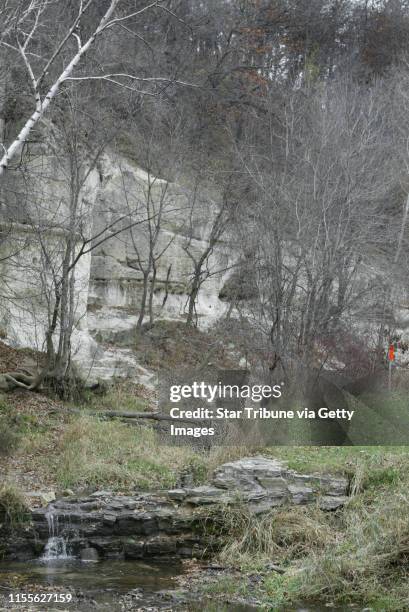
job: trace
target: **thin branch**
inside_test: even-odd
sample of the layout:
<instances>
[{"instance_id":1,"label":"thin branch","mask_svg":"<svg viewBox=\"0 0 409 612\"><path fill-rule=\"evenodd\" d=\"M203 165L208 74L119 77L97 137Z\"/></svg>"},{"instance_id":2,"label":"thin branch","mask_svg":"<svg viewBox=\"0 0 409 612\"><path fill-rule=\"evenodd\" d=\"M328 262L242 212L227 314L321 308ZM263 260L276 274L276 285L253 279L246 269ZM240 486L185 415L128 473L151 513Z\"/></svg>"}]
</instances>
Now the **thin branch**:
<instances>
[{"instance_id":1,"label":"thin branch","mask_svg":"<svg viewBox=\"0 0 409 612\"><path fill-rule=\"evenodd\" d=\"M121 83L113 80L115 78L124 78L140 82L146 82L150 83L163 82L169 84L176 84L188 87L196 88L200 88L200 85L190 83L166 77L137 77L137 76L125 73L109 73L111 74L99 75L93 75L78 77L67 77L66 81L78 81L101 80L107 80L111 82L122 85Z\"/></svg>"}]
</instances>

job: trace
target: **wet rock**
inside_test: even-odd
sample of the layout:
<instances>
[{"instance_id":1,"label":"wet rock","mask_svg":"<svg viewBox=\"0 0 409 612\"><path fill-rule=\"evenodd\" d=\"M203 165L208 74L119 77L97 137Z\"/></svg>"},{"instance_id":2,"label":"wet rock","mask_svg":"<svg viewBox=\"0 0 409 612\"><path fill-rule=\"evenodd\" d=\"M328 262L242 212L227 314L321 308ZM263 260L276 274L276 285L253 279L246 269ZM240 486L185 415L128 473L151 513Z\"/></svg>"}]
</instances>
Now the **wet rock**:
<instances>
[{"instance_id":1,"label":"wet rock","mask_svg":"<svg viewBox=\"0 0 409 612\"><path fill-rule=\"evenodd\" d=\"M189 551L191 556L199 543L194 534L194 514L189 507L179 508L173 503L161 496L152 493L132 496L99 495L97 499L88 497L72 499L68 498L61 499L45 508L39 508L32 511L35 535L30 542L41 541L44 548L50 534L49 529L50 515L54 514L53 523L58 535L69 541L71 553L83 559L84 549L91 555L89 548L94 550L99 558L131 558L136 559L169 556L179 556L179 549L183 550L183 557Z\"/></svg>"},{"instance_id":2,"label":"wet rock","mask_svg":"<svg viewBox=\"0 0 409 612\"><path fill-rule=\"evenodd\" d=\"M96 510L100 508L100 505L98 501L92 502L90 502L86 501L88 502L83 503L80 505L80 509L83 510L89 511Z\"/></svg>"},{"instance_id":3,"label":"wet rock","mask_svg":"<svg viewBox=\"0 0 409 612\"><path fill-rule=\"evenodd\" d=\"M142 540L136 540L132 538L128 538L124 543L124 553L125 559L129 559L134 560L141 559L145 556L146 552L146 543Z\"/></svg>"},{"instance_id":4,"label":"wet rock","mask_svg":"<svg viewBox=\"0 0 409 612\"><path fill-rule=\"evenodd\" d=\"M111 512L112 513L107 513L103 515L103 522L109 525L113 525L116 521L117 519L117 515Z\"/></svg>"},{"instance_id":5,"label":"wet rock","mask_svg":"<svg viewBox=\"0 0 409 612\"><path fill-rule=\"evenodd\" d=\"M96 562L99 560L99 556L98 552L95 548L89 547L82 550L81 551L80 557L82 561L89 561Z\"/></svg>"}]
</instances>

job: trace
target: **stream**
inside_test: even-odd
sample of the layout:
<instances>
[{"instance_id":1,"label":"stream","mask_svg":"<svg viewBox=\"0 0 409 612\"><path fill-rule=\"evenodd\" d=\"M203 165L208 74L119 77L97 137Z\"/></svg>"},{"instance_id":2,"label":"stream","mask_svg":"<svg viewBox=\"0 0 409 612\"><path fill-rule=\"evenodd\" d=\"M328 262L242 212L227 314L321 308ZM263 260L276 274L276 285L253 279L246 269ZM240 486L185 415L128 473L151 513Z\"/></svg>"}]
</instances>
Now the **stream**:
<instances>
[{"instance_id":1,"label":"stream","mask_svg":"<svg viewBox=\"0 0 409 612\"><path fill-rule=\"evenodd\" d=\"M228 604L206 600L198 601L194 596L190 602L183 597L179 600L168 593L178 588L177 579L185 573L182 564L176 561L159 563L152 562L108 560L97 562L83 562L73 559L39 560L30 561L0 562L0 586L4 578L13 577L17 585L13 592L27 592L38 593L41 584L47 587L47 592L52 592L51 586L56 587L55 593L74 592L83 594L83 601L63 605L51 604L25 606L21 608L10 606L6 610L20 609L42 612L59 609L86 612L98 611L121 612L126 610L155 612L159 610L171 611L175 610L213 612L254 612L260 608L250 605L234 603ZM328 607L305 606L297 608L288 608L285 612L326 612ZM342 609L333 607L331 612L336 612ZM128 593L124 601L120 598ZM132 607L125 605L131 601ZM0 611L5 610L1 606L0 597ZM131 591L133 595L130 600L129 596Z\"/></svg>"},{"instance_id":2,"label":"stream","mask_svg":"<svg viewBox=\"0 0 409 612\"><path fill-rule=\"evenodd\" d=\"M179 580L183 578L189 583L189 578L185 564L175 559L168 559L161 561L124 560L116 559L80 560L73 549L72 514L65 514L51 505L44 516L48 533L48 537L41 557L22 561L0 561L0 611L5 609L34 610L40 612L57 609L86 611L91 610L121 611L126 610L220 610L246 612L256 609L252 606L244 605L226 605L221 608L203 600L198 602L194 593L188 593L188 587L180 587ZM69 603L34 603L15 605L9 602L9 596L14 593L16 603L18 594L30 594L73 595L73 601Z\"/></svg>"},{"instance_id":3,"label":"stream","mask_svg":"<svg viewBox=\"0 0 409 612\"><path fill-rule=\"evenodd\" d=\"M0 584L8 578L14 580L16 586L13 593L40 593L40 585L57 587L55 592L64 593L64 587L69 587L66 592L80 592L85 596L83 603L57 604L32 605L28 609L38 610L42 612L48 608L56 609L88 611L94 610L119 611L128 609L137 610L154 610L158 609L175 610L216 610L244 612L255 611L253 606L235 604L218 607L209 602L193 600L190 605L185 599L179 601L166 593L177 588L177 577L182 576L184 572L182 564L175 561L169 563L109 560L97 562L83 562L73 559L44 560L40 559L30 561L0 562ZM132 608L123 607L119 598L132 591ZM53 592L48 587L46 592Z\"/></svg>"},{"instance_id":4,"label":"stream","mask_svg":"<svg viewBox=\"0 0 409 612\"><path fill-rule=\"evenodd\" d=\"M29 612L51 612L59 610L98 611L173 611L250 612L260 609L251 597L241 603L223 603L229 600L228 592L222 602L203 594L203 588L210 578L209 587L214 579L213 571L220 571L218 567L192 565L169 557L154 561L111 559L102 559L97 550L89 546L78 549L78 536L87 526L88 515L82 511L66 513L66 509L50 505L42 517L41 530L45 536L45 543L41 557L16 561L0 561L0 612L14 610ZM328 608L305 606L288 608L286 612L321 612ZM38 603L34 603L34 596L48 598ZM120 510L128 502L121 502ZM237 581L242 579L241 575L236 576Z\"/></svg>"}]
</instances>

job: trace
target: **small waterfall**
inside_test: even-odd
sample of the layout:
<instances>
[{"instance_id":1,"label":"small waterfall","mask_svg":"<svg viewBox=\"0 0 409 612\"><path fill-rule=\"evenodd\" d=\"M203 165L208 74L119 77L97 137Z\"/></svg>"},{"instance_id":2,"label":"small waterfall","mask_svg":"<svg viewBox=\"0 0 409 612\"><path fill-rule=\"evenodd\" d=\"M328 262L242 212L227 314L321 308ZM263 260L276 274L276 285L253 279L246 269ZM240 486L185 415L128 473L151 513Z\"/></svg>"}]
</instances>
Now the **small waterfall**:
<instances>
[{"instance_id":1,"label":"small waterfall","mask_svg":"<svg viewBox=\"0 0 409 612\"><path fill-rule=\"evenodd\" d=\"M42 556L41 559L45 561L69 559L73 557L69 554L69 545L67 539L60 535L59 534L59 516L52 508L46 512L45 516L47 521L49 534L49 538Z\"/></svg>"}]
</instances>

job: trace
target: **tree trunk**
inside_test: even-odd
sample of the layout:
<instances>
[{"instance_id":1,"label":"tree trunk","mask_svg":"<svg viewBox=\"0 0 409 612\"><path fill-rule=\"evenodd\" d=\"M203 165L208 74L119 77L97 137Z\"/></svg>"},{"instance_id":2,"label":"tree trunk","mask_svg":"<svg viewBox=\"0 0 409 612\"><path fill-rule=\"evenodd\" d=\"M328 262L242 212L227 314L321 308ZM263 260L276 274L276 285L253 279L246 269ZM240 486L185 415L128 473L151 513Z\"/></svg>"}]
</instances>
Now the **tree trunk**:
<instances>
[{"instance_id":1,"label":"tree trunk","mask_svg":"<svg viewBox=\"0 0 409 612\"><path fill-rule=\"evenodd\" d=\"M148 292L149 272L144 270L143 275L143 290L140 308L140 311L137 323L137 329L141 329L145 315L147 298Z\"/></svg>"},{"instance_id":2,"label":"tree trunk","mask_svg":"<svg viewBox=\"0 0 409 612\"><path fill-rule=\"evenodd\" d=\"M199 276L195 270L195 274L191 290L189 296L188 314L187 318L186 323L190 326L194 325L193 319L194 319L195 308L196 302L200 287L200 283Z\"/></svg>"},{"instance_id":3,"label":"tree trunk","mask_svg":"<svg viewBox=\"0 0 409 612\"><path fill-rule=\"evenodd\" d=\"M0 145L4 146L5 136L5 109L7 94L7 84L8 76L9 72L6 60L4 56L5 55L0 49Z\"/></svg>"},{"instance_id":4,"label":"tree trunk","mask_svg":"<svg viewBox=\"0 0 409 612\"><path fill-rule=\"evenodd\" d=\"M58 93L62 84L68 79L96 39L103 31L117 6L119 0L111 0L110 5L101 19L97 27L85 43L81 45L77 52L49 89L43 100L39 100L36 110L26 122L15 139L5 151L0 161L0 178L8 167L11 160L20 150L27 140L32 130L40 120Z\"/></svg>"},{"instance_id":5,"label":"tree trunk","mask_svg":"<svg viewBox=\"0 0 409 612\"><path fill-rule=\"evenodd\" d=\"M152 277L151 282L149 297L149 319L150 325L153 325L154 320L153 307L153 300L156 282L157 269L155 264L153 264L153 273Z\"/></svg>"}]
</instances>

